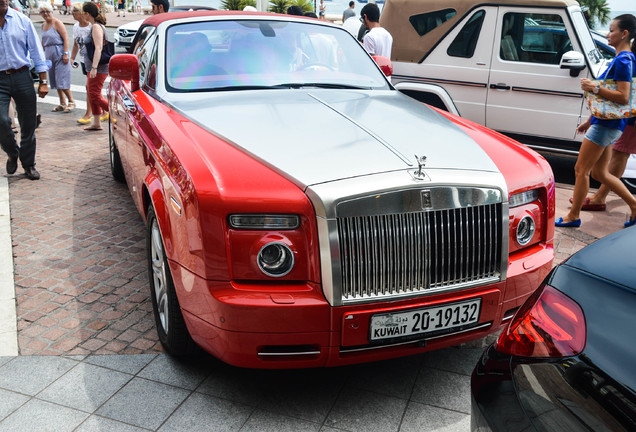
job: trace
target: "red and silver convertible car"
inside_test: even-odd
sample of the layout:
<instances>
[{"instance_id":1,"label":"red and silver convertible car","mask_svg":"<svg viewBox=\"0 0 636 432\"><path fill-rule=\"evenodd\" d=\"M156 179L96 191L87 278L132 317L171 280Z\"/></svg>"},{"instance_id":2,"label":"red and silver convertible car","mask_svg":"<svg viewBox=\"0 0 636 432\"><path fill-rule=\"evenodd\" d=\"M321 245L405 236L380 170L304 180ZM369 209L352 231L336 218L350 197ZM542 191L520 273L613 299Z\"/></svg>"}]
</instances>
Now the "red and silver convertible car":
<instances>
[{"instance_id":1,"label":"red and silver convertible car","mask_svg":"<svg viewBox=\"0 0 636 432\"><path fill-rule=\"evenodd\" d=\"M554 179L548 163L533 151L486 128L428 107L396 91L383 73L391 74L388 58L372 59L345 29L317 20L283 15L217 11L162 14L149 18L137 54L114 55L110 64L110 153L113 176L127 183L135 203L147 225L147 249L151 291L159 338L169 353L187 354L196 344L223 361L240 367L287 368L343 365L414 354L476 339L498 330L537 287L553 265Z\"/></svg>"}]
</instances>

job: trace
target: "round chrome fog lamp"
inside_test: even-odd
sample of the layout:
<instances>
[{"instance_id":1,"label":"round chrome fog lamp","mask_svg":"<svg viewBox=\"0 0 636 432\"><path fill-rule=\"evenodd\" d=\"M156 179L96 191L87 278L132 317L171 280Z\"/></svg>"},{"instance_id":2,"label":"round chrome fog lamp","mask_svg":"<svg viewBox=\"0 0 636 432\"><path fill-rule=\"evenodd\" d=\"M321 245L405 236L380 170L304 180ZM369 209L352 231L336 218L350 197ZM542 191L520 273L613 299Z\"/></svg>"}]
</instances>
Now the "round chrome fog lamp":
<instances>
[{"instance_id":1,"label":"round chrome fog lamp","mask_svg":"<svg viewBox=\"0 0 636 432\"><path fill-rule=\"evenodd\" d=\"M529 215L525 215L519 222L517 226L516 233L517 242L522 246L526 245L530 242L534 235L535 231L535 224L534 219Z\"/></svg>"},{"instance_id":2,"label":"round chrome fog lamp","mask_svg":"<svg viewBox=\"0 0 636 432\"><path fill-rule=\"evenodd\" d=\"M274 277L280 277L286 275L292 270L294 263L294 259L293 252L285 243L273 242L265 245L261 248L257 256L257 262L259 267L266 275Z\"/></svg>"}]
</instances>

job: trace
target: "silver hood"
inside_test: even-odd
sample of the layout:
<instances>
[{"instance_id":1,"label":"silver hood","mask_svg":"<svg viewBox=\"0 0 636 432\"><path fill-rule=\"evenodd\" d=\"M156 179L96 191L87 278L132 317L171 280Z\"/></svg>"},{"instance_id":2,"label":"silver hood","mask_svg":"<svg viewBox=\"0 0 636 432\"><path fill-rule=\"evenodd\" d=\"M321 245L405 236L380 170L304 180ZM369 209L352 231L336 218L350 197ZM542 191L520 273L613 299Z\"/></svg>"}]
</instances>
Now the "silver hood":
<instances>
[{"instance_id":1,"label":"silver hood","mask_svg":"<svg viewBox=\"0 0 636 432\"><path fill-rule=\"evenodd\" d=\"M496 166L479 145L449 120L422 104L394 91L361 91L313 89L292 89L284 90L240 91L212 93L168 93L162 99L187 118L252 155L302 187L343 179L409 169L416 165L415 155L426 156L426 171L430 174L434 169L498 172Z\"/></svg>"}]
</instances>

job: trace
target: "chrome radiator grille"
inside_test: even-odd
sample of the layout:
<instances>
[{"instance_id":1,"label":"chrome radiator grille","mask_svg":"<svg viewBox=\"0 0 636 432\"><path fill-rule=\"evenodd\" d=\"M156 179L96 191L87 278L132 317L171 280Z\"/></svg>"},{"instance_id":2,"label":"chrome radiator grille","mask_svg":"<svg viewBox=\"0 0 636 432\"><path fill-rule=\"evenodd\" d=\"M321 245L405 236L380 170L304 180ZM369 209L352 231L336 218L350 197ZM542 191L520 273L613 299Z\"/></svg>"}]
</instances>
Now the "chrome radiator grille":
<instances>
[{"instance_id":1,"label":"chrome radiator grille","mask_svg":"<svg viewBox=\"0 0 636 432\"><path fill-rule=\"evenodd\" d=\"M343 217L337 219L340 253L342 301L349 302L414 294L431 290L474 285L482 282L499 280L502 257L502 204L489 204L454 209L382 215Z\"/></svg>"}]
</instances>

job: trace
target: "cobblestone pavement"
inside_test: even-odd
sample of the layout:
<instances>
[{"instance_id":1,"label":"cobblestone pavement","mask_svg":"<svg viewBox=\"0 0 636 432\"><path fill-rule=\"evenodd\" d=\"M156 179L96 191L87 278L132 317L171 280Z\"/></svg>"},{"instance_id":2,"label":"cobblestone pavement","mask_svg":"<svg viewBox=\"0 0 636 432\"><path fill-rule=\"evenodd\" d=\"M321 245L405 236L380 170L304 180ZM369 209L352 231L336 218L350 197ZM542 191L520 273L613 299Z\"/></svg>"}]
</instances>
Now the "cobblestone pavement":
<instances>
[{"instance_id":1,"label":"cobblestone pavement","mask_svg":"<svg viewBox=\"0 0 636 432\"><path fill-rule=\"evenodd\" d=\"M37 167L43 176L40 181L32 182L23 175L9 177L18 328L20 354L124 354L159 351L148 293L144 227L125 186L113 181L110 173L107 146L107 131L87 133L75 120L76 115L51 113L48 105L40 104L43 124L37 131L38 148Z\"/></svg>"}]
</instances>

